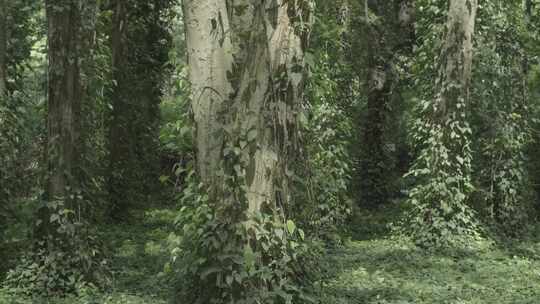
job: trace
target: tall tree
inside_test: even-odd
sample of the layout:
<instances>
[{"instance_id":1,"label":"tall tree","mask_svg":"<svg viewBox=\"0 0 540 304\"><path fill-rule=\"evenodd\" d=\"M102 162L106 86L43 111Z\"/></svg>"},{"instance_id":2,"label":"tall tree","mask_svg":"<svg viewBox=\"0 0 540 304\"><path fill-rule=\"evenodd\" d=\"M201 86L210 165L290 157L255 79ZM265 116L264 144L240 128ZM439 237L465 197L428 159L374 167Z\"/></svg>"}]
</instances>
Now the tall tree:
<instances>
[{"instance_id":1,"label":"tall tree","mask_svg":"<svg viewBox=\"0 0 540 304\"><path fill-rule=\"evenodd\" d=\"M185 1L185 14L188 51L192 89L194 118L196 123L196 136L198 172L207 186L215 190L223 185L221 181L227 163L229 150L240 144L243 154L237 156L245 161L247 196L250 211L259 211L265 202L273 205L287 201L286 182L287 159L294 148L297 132L295 120L301 109L303 76L303 49L305 43L290 19L301 12L288 1L266 2L259 4L249 1L240 1L237 5L227 6L218 0L203 1ZM225 195L228 189L219 189L218 195Z\"/></svg>"},{"instance_id":2,"label":"tall tree","mask_svg":"<svg viewBox=\"0 0 540 304\"><path fill-rule=\"evenodd\" d=\"M285 222L284 208L290 203L290 193L291 159L298 150L298 135L297 118L301 115L304 77L305 70L303 60L309 26L308 21L309 1L259 1L247 0L228 2L213 0L189 0L183 2L192 95L192 106L196 128L197 170L207 194L215 218L209 226L220 228L204 234L228 240L213 250L205 266L225 270L224 274L213 273L209 276L195 276L196 280L204 280L192 283L190 293L200 297L196 303L212 302L216 295L220 298L225 294L235 301L263 295L269 298L274 293L263 290L275 290L280 283L288 280L282 276L285 271L275 271L270 277L246 278L248 282L237 284L232 282L220 285L219 276L230 277L239 269L233 268L228 271L227 262L219 257L233 256L244 249L259 253L261 263L266 267L279 256L272 256L273 250L261 250L266 246L275 246L254 238L257 229ZM286 239L282 229L278 240ZM206 241L202 240L198 246L205 246ZM270 220L265 224L261 224L260 220ZM202 252L199 247L194 252ZM243 229L250 231L242 234Z\"/></svg>"},{"instance_id":3,"label":"tall tree","mask_svg":"<svg viewBox=\"0 0 540 304\"><path fill-rule=\"evenodd\" d=\"M81 98L80 54L81 50L80 37L80 25L81 19L80 4L78 0L63 0L59 1L46 1L46 10L48 29L48 82L47 125L47 141L46 152L47 166L46 189L46 201L51 202L58 199L70 202L78 188L77 179L75 172L77 133L76 109L80 108ZM56 227L51 225L50 216L51 209L42 205L40 211L41 223L39 231L40 235L45 237L50 234L55 234Z\"/></svg>"},{"instance_id":4,"label":"tall tree","mask_svg":"<svg viewBox=\"0 0 540 304\"><path fill-rule=\"evenodd\" d=\"M439 78L437 82L439 93L437 101L438 118L443 119L451 115L452 108L456 107L461 103L468 102L472 68L473 44L472 42L475 25L475 21L478 4L476 0L451 0L447 20L445 40L444 40L440 57Z\"/></svg>"},{"instance_id":5,"label":"tall tree","mask_svg":"<svg viewBox=\"0 0 540 304\"><path fill-rule=\"evenodd\" d=\"M107 86L107 77L110 73L110 51L107 47L107 31L103 30L104 24L103 20L107 14L107 10L100 6L97 0L87 0L81 2L80 9L81 16L80 25L80 58L79 62L81 78L81 102L74 110L75 119L77 123L76 132L76 161L77 165L76 174L79 180L82 197L87 199L97 197L101 192L104 168L106 163L105 154L106 131L104 114L108 109L105 98L102 93ZM90 211L89 207L84 211Z\"/></svg>"},{"instance_id":6,"label":"tall tree","mask_svg":"<svg viewBox=\"0 0 540 304\"><path fill-rule=\"evenodd\" d=\"M111 40L112 50L113 87L111 96L113 108L109 126L110 174L108 183L113 217L119 219L125 218L130 207L130 202L140 202L146 199L145 194L155 193L158 177L158 166L159 106L171 39L168 31L172 1L168 0L156 0L150 1L130 0L128 1L113 1L113 19Z\"/></svg>"},{"instance_id":7,"label":"tall tree","mask_svg":"<svg viewBox=\"0 0 540 304\"><path fill-rule=\"evenodd\" d=\"M474 232L473 218L471 209L467 204L472 189L471 182L471 152L470 144L471 130L468 122L469 94L471 75L473 48L472 42L477 6L477 0L450 0L442 43L435 72L435 82L430 84L433 88L431 93L429 80L425 88L430 92L427 99L421 101L422 117L418 120L414 136L419 140L421 151L410 173L416 177L416 184L411 191L409 202L414 206L410 220L405 229L410 230L418 242L422 244L457 242L464 236ZM428 72L431 68L429 62L424 62L423 69Z\"/></svg>"}]
</instances>

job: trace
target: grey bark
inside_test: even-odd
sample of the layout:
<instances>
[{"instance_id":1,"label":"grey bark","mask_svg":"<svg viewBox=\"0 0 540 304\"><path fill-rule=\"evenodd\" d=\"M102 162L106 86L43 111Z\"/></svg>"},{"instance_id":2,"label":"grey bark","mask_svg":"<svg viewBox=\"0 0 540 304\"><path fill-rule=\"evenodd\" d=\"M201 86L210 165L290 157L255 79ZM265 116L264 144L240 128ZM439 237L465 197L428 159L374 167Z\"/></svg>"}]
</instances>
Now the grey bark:
<instances>
[{"instance_id":1,"label":"grey bark","mask_svg":"<svg viewBox=\"0 0 540 304\"><path fill-rule=\"evenodd\" d=\"M478 4L476 0L451 0L447 20L446 33L440 58L441 62L439 73L439 81L438 86L439 90L438 109L438 114L443 118L448 112L448 108L454 106L461 101L467 103L469 96L469 90L471 78L472 60L473 50L472 39L475 26L475 21Z\"/></svg>"},{"instance_id":2,"label":"grey bark","mask_svg":"<svg viewBox=\"0 0 540 304\"><path fill-rule=\"evenodd\" d=\"M295 7L288 7L288 1L261 2L244 0L228 6L221 1L214 0L194 1L184 1L184 7L194 115L196 126L196 138L198 170L203 181L211 190L216 199L223 198L227 190L223 178L227 171L227 160L224 156L225 148L239 146L240 173L245 175L245 186L249 212L258 212L265 203L275 207L279 204L286 204L288 197L288 184L286 174L290 153L294 150L295 122L302 99L303 69L303 39L294 28L290 13L300 11ZM247 8L240 13L241 6Z\"/></svg>"}]
</instances>

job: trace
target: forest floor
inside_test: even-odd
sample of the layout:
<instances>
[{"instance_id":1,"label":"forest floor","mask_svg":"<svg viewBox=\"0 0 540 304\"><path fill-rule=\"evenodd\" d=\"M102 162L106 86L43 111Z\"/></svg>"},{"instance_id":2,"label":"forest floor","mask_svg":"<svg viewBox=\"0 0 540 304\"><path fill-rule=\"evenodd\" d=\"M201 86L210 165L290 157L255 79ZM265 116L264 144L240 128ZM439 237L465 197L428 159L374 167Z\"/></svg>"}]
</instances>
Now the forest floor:
<instances>
[{"instance_id":1,"label":"forest floor","mask_svg":"<svg viewBox=\"0 0 540 304\"><path fill-rule=\"evenodd\" d=\"M422 303L447 304L540 304L540 243L525 244L516 251L502 248L496 249L488 247L482 250L456 252L440 254L427 253L406 245L396 245L394 241L382 239L350 242L346 247L337 250L328 257L334 270L333 278L323 285L322 303L333 304L365 303L370 304L418 304Z\"/></svg>"},{"instance_id":2,"label":"forest floor","mask_svg":"<svg viewBox=\"0 0 540 304\"><path fill-rule=\"evenodd\" d=\"M343 246L331 249L323 264L328 266L325 282L318 283L317 289L322 304L517 304L540 304L540 228L533 231L524 239L511 242L500 242L500 246L488 242L476 244L473 249L439 252L426 252L407 242L389 238L383 216L388 216L388 210L379 215L367 215L356 220L361 230L354 231L351 238ZM166 245L174 212L165 209L147 211L137 225L111 227L108 233L112 242L117 242L112 263L115 276L114 291L109 295L110 303L140 304L145 303L167 303L170 284L163 275L163 266L167 261L169 249Z\"/></svg>"},{"instance_id":3,"label":"forest floor","mask_svg":"<svg viewBox=\"0 0 540 304\"><path fill-rule=\"evenodd\" d=\"M344 245L330 250L323 263L326 267L325 281L317 283L316 288L321 304L508 304L540 304L540 226L525 239L500 245L488 244L477 244L476 249L447 251L440 253L422 251L409 243L389 238L383 223L372 215L367 223L363 218L357 220L360 227ZM112 278L111 287L105 292L90 291L82 296L51 301L31 301L3 296L0 289L0 304L52 303L59 304L168 304L171 283L164 274L164 264L168 263L169 241L175 212L168 209L151 209L130 224L113 225L104 228L104 240L109 243L112 256L110 263Z\"/></svg>"},{"instance_id":4,"label":"forest floor","mask_svg":"<svg viewBox=\"0 0 540 304\"><path fill-rule=\"evenodd\" d=\"M444 252L431 252L420 249L409 242L389 237L383 217L387 212L379 214L367 214L356 220L354 227L361 227L353 233L353 239L343 247L333 250L327 258L327 264L331 266L328 280L320 286L322 304L482 304L540 304L540 226L534 227L520 240L492 242L479 241L468 249L445 250Z\"/></svg>"}]
</instances>

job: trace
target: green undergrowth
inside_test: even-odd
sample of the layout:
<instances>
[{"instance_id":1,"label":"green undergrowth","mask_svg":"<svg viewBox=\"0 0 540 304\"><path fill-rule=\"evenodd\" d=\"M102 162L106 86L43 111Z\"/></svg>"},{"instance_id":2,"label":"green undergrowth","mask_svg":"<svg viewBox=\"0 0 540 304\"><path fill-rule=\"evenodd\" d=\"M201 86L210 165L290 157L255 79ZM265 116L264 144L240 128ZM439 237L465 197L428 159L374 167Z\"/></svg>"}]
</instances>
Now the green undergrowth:
<instances>
[{"instance_id":1,"label":"green undergrowth","mask_svg":"<svg viewBox=\"0 0 540 304\"><path fill-rule=\"evenodd\" d=\"M540 225L521 240L490 242L479 241L468 248L459 250L429 251L419 249L406 240L389 238L387 225L391 217L381 217L378 212L359 214L353 221L353 239L340 247L329 249L319 267L324 270L320 277L325 278L314 286L320 304L511 304L540 304ZM56 299L25 298L14 294L14 290L0 288L0 304L168 304L171 294L171 285L164 266L169 260L171 237L170 230L176 212L166 209L150 209L129 223L103 226L104 241L109 244L111 281L106 289L86 287L81 289L79 295Z\"/></svg>"},{"instance_id":2,"label":"green undergrowth","mask_svg":"<svg viewBox=\"0 0 540 304\"><path fill-rule=\"evenodd\" d=\"M171 228L175 215L172 210L164 209L153 209L145 212L143 216L128 223L109 227L106 235L108 239L112 257L111 262L112 283L113 289L133 294L147 294L157 296L165 299L170 291L164 270L164 266L169 260L170 247L168 241L171 237Z\"/></svg>"},{"instance_id":3,"label":"green undergrowth","mask_svg":"<svg viewBox=\"0 0 540 304\"><path fill-rule=\"evenodd\" d=\"M35 297L24 297L14 289L0 288L0 304L138 304L160 304L169 303L170 287L164 265L169 261L170 241L172 237L170 233L175 214L174 210L164 209L150 209L140 214L128 222L100 227L103 240L106 245L109 258L108 262L109 280L103 289L90 286L81 287L77 295L71 295L61 298L44 299Z\"/></svg>"},{"instance_id":4,"label":"green undergrowth","mask_svg":"<svg viewBox=\"0 0 540 304\"><path fill-rule=\"evenodd\" d=\"M471 249L463 250L447 250L443 253L431 252L418 249L410 243L393 239L380 239L352 241L343 248L335 250L327 258L327 264L332 266L327 275L331 278L326 282L320 284L321 302L327 304L363 303L368 304L422 304L426 303L443 304L535 304L540 303L540 239L531 238L526 240L500 246L486 242L480 242Z\"/></svg>"},{"instance_id":5,"label":"green undergrowth","mask_svg":"<svg viewBox=\"0 0 540 304\"><path fill-rule=\"evenodd\" d=\"M124 292L107 292L109 293L98 292L91 290L83 291L77 296L74 295L61 298L46 299L34 298L25 298L11 295L9 291L0 289L0 303L5 304L164 304L168 302L165 300L155 296L139 294L132 294Z\"/></svg>"}]
</instances>

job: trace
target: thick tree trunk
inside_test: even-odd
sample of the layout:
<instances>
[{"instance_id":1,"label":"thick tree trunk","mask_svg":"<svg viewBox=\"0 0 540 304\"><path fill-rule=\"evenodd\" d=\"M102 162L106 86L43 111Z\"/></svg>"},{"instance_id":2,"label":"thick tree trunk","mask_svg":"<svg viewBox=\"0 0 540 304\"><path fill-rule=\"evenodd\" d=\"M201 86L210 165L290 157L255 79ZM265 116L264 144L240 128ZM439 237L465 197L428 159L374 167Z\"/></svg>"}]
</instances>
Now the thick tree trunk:
<instances>
[{"instance_id":1,"label":"thick tree trunk","mask_svg":"<svg viewBox=\"0 0 540 304\"><path fill-rule=\"evenodd\" d=\"M196 126L196 138L198 170L215 201L226 201L228 190L223 175L233 174L245 176L242 181L244 187L249 213L259 212L264 204L275 207L288 201L288 184L286 172L290 155L294 151L297 132L295 120L302 100L303 68L303 41L294 28L289 13L299 11L294 7L288 7L288 2L280 1L273 3L245 1L235 6L227 6L221 1L211 0L199 1L184 1L184 7L194 115ZM240 4L247 4L244 10Z\"/></svg>"},{"instance_id":2,"label":"thick tree trunk","mask_svg":"<svg viewBox=\"0 0 540 304\"><path fill-rule=\"evenodd\" d=\"M48 202L58 199L69 199L69 195L77 189L76 176L74 176L77 124L75 120L74 109L80 105L81 99L81 83L79 69L79 30L80 14L78 0L65 0L61 1L46 2L46 9L48 25L48 59L49 63L48 70L48 93L47 142L46 157L48 166L46 184L46 197ZM41 208L41 218L44 226L48 227L50 212L47 208ZM45 233L51 233L50 229Z\"/></svg>"},{"instance_id":3,"label":"thick tree trunk","mask_svg":"<svg viewBox=\"0 0 540 304\"><path fill-rule=\"evenodd\" d=\"M232 93L232 88L226 73L231 70L233 65L233 48L230 35L226 34L230 29L227 8L223 1L215 0L196 1L189 0L184 2L184 14L187 50L190 72L190 78L192 94L192 106L196 128L197 166L199 175L205 183L210 184L216 182L216 174L221 156L221 151L223 143L223 135L221 131L221 123L218 119L218 113Z\"/></svg>"}]
</instances>

